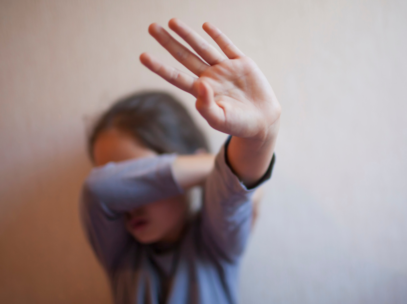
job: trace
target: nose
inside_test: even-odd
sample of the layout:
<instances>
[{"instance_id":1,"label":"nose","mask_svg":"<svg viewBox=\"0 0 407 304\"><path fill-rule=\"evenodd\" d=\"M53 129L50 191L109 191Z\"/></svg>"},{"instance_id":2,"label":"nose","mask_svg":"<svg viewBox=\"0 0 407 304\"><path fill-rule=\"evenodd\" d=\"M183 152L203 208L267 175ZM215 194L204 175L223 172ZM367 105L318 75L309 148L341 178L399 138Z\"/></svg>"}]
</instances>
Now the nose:
<instances>
[{"instance_id":1,"label":"nose","mask_svg":"<svg viewBox=\"0 0 407 304\"><path fill-rule=\"evenodd\" d=\"M128 213L130 217L140 217L145 215L146 213L146 208L143 206L136 208L132 210L129 212Z\"/></svg>"}]
</instances>

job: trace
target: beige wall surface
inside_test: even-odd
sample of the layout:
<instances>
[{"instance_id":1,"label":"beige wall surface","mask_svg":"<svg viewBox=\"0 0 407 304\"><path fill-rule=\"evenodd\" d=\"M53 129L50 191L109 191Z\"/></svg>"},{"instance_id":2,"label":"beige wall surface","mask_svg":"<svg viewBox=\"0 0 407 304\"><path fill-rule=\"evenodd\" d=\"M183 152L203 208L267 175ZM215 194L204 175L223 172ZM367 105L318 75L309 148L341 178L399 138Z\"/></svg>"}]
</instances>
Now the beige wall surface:
<instances>
[{"instance_id":1,"label":"beige wall surface","mask_svg":"<svg viewBox=\"0 0 407 304\"><path fill-rule=\"evenodd\" d=\"M277 159L272 181L268 183L260 217L247 249L240 276L240 303L407 303L407 56L407 2L378 0L297 1L293 0L209 1L158 0L152 1L106 1L0 0L0 303L111 303L109 287L104 275L83 235L78 214L78 200L81 184L91 168L85 149L86 133L93 119L115 99L135 90L152 88L169 90L184 101L210 139L214 152L220 147L225 135L211 130L194 109L193 98L175 89L145 69L138 61L139 54L146 50L179 67L147 33L148 24L155 21L165 24L173 16L179 17L204 34L200 27L204 21L210 21L221 28L243 51L257 62L273 86L283 108L282 124L276 151Z\"/></svg>"}]
</instances>

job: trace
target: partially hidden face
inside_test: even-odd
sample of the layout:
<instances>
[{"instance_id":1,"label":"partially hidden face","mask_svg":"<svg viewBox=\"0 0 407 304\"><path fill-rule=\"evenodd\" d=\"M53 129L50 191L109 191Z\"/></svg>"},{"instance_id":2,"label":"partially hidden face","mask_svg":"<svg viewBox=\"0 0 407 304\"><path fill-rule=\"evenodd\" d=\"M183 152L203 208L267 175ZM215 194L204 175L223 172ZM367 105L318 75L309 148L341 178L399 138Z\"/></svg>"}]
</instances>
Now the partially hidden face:
<instances>
[{"instance_id":1,"label":"partially hidden face","mask_svg":"<svg viewBox=\"0 0 407 304\"><path fill-rule=\"evenodd\" d=\"M179 237L186 222L188 210L188 204L185 195L182 195L158 201L139 207L126 213L125 224L128 231L141 243L152 243L159 242L168 243L175 242ZM119 130L113 128L101 132L98 136L94 144L93 148L94 166L102 166L110 162L117 162L131 159L156 156L157 153L146 147L139 141L132 136L125 133Z\"/></svg>"}]
</instances>

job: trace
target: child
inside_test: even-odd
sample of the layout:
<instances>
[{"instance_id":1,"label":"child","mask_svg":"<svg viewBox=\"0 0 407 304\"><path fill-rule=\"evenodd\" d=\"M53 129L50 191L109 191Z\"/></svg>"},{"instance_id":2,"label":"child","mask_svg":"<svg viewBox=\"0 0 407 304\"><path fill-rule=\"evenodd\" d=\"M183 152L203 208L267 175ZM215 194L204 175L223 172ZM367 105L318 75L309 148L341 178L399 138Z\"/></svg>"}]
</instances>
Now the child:
<instances>
[{"instance_id":1,"label":"child","mask_svg":"<svg viewBox=\"0 0 407 304\"><path fill-rule=\"evenodd\" d=\"M205 140L188 116L168 95L144 94L131 97L116 104L104 115L96 126L90 141L90 151L95 167L83 185L81 212L87 234L94 251L108 274L116 303L237 303L238 272L241 259L252 224L252 197L255 190L270 177L274 161L273 153L279 126L281 108L268 82L254 62L237 49L227 37L211 24L205 23L202 28L214 39L226 56L222 55L186 25L177 19L171 19L168 26L188 43L200 57L191 52L157 24L150 25L149 32L154 38L197 77L190 76L162 63L147 53L141 55L140 60L148 68L172 84L196 97L196 108L213 128L231 135L214 160L213 155L201 152L207 150ZM191 216L185 192L192 186L204 184L202 208L195 216Z\"/></svg>"}]
</instances>

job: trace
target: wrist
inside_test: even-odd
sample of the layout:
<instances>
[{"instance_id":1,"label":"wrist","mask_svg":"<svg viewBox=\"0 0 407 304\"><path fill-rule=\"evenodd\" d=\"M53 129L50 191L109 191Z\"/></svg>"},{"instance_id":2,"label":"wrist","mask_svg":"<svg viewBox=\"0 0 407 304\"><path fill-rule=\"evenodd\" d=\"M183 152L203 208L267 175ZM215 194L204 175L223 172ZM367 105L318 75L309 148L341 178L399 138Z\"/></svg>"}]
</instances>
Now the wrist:
<instances>
[{"instance_id":1,"label":"wrist","mask_svg":"<svg viewBox=\"0 0 407 304\"><path fill-rule=\"evenodd\" d=\"M280 120L279 118L271 125L263 128L261 132L255 135L257 136L247 137L239 137L235 136L233 137L236 144L237 144L241 147L245 147L245 149L250 150L254 152L266 149L267 151L270 147L274 147L277 137L279 130L280 124Z\"/></svg>"}]
</instances>

